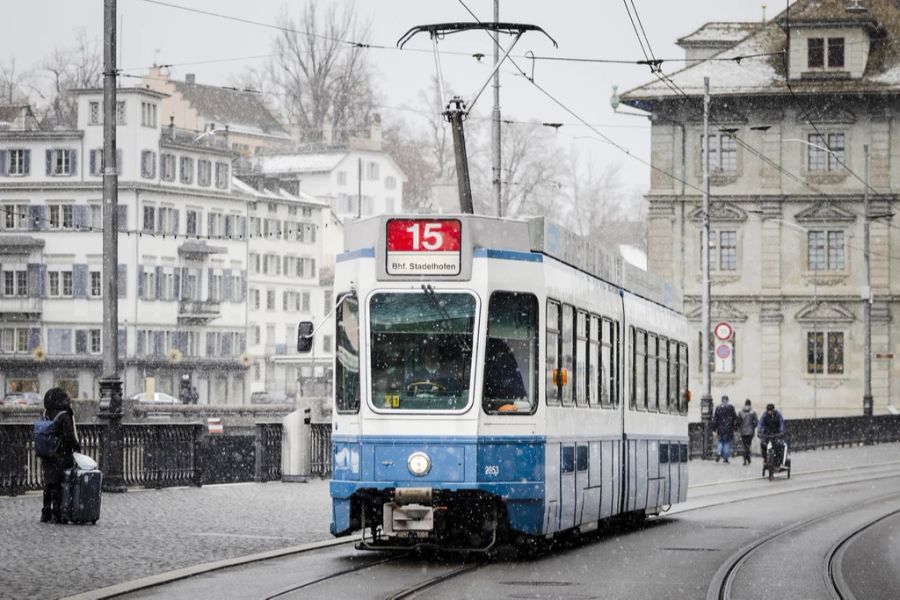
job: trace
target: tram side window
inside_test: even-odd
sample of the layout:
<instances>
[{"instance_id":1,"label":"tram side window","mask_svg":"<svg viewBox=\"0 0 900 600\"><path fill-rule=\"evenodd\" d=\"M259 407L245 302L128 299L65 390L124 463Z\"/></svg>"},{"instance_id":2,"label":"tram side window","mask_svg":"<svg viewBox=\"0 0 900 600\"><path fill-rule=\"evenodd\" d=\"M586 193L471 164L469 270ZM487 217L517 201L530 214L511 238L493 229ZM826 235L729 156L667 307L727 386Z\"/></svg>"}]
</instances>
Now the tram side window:
<instances>
[{"instance_id":1,"label":"tram side window","mask_svg":"<svg viewBox=\"0 0 900 600\"><path fill-rule=\"evenodd\" d=\"M587 395L588 369L587 350L588 318L586 312L578 310L576 317L575 378L574 378L576 397L576 404L580 406L586 406L588 402Z\"/></svg>"},{"instance_id":2,"label":"tram side window","mask_svg":"<svg viewBox=\"0 0 900 600\"><path fill-rule=\"evenodd\" d=\"M657 336L653 334L648 334L647 339L647 409L653 411L658 411L658 380L657 376L658 372L657 366L658 342Z\"/></svg>"},{"instance_id":3,"label":"tram side window","mask_svg":"<svg viewBox=\"0 0 900 600\"><path fill-rule=\"evenodd\" d=\"M539 328L538 301L534 295L508 292L495 292L490 296L483 390L483 409L490 414L532 414L536 408L538 393L538 334Z\"/></svg>"},{"instance_id":4,"label":"tram side window","mask_svg":"<svg viewBox=\"0 0 900 600\"><path fill-rule=\"evenodd\" d=\"M599 317L591 315L589 318L588 365L588 375L587 379L589 402L592 407L599 406L607 402L603 390L604 373L606 372L600 360L600 346L601 322Z\"/></svg>"},{"instance_id":5,"label":"tram side window","mask_svg":"<svg viewBox=\"0 0 900 600\"><path fill-rule=\"evenodd\" d=\"M561 387L561 401L564 406L571 406L573 403L573 382L577 380L577 374L574 369L575 365L574 361L575 341L574 337L575 315L575 308L570 305L563 305L562 310L562 322L561 369L564 369L568 375L568 382L563 381Z\"/></svg>"},{"instance_id":6,"label":"tram side window","mask_svg":"<svg viewBox=\"0 0 900 600\"><path fill-rule=\"evenodd\" d=\"M337 343L335 369L335 388L336 408L339 413L357 413L360 405L359 318L358 300L354 297L346 297L338 306L336 313L336 337Z\"/></svg>"},{"instance_id":7,"label":"tram side window","mask_svg":"<svg viewBox=\"0 0 900 600\"><path fill-rule=\"evenodd\" d=\"M680 410L678 398L678 385L677 344L669 339L666 344L666 357L668 373L667 406L668 411L673 414L677 414Z\"/></svg>"},{"instance_id":8,"label":"tram side window","mask_svg":"<svg viewBox=\"0 0 900 600\"><path fill-rule=\"evenodd\" d=\"M614 364L613 355L612 322L604 319L600 323L600 393L601 395L600 400L602 407L608 407L612 405L614 401L614 396L615 374L612 367Z\"/></svg>"},{"instance_id":9,"label":"tram side window","mask_svg":"<svg viewBox=\"0 0 900 600\"><path fill-rule=\"evenodd\" d=\"M688 410L687 393L688 387L689 359L687 344L679 344L678 359L678 401L681 414L687 414Z\"/></svg>"},{"instance_id":10,"label":"tram side window","mask_svg":"<svg viewBox=\"0 0 900 600\"><path fill-rule=\"evenodd\" d=\"M560 385L562 377L559 372L560 305L556 302L548 299L546 309L546 347L545 351L546 365L546 400L548 405L558 405L560 400Z\"/></svg>"},{"instance_id":11,"label":"tram side window","mask_svg":"<svg viewBox=\"0 0 900 600\"><path fill-rule=\"evenodd\" d=\"M647 339L646 332L633 329L633 366L632 406L638 410L646 410L647 406L646 383L646 351Z\"/></svg>"},{"instance_id":12,"label":"tram side window","mask_svg":"<svg viewBox=\"0 0 900 600\"><path fill-rule=\"evenodd\" d=\"M613 405L617 407L624 401L622 395L622 351L620 347L621 342L620 331L620 326L618 321L612 322L610 320L609 325L610 354L609 387L611 393Z\"/></svg>"}]
</instances>

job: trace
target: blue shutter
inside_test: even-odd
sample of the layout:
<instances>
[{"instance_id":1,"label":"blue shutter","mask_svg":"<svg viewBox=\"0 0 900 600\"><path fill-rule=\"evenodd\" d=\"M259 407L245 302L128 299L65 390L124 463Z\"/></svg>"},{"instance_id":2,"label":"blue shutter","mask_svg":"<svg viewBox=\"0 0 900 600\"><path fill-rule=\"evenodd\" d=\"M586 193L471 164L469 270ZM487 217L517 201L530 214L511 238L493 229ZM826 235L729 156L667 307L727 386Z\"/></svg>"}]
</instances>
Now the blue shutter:
<instances>
[{"instance_id":1,"label":"blue shutter","mask_svg":"<svg viewBox=\"0 0 900 600\"><path fill-rule=\"evenodd\" d=\"M211 357L215 355L215 332L207 332L206 339L206 356Z\"/></svg>"},{"instance_id":2,"label":"blue shutter","mask_svg":"<svg viewBox=\"0 0 900 600\"><path fill-rule=\"evenodd\" d=\"M212 212L211 212L209 213L208 214L208 225L207 229L206 234L208 237L212 237L213 231L213 226L214 216ZM198 233L199 235L199 230Z\"/></svg>"},{"instance_id":3,"label":"blue shutter","mask_svg":"<svg viewBox=\"0 0 900 600\"><path fill-rule=\"evenodd\" d=\"M247 218L242 216L241 218L240 216L241 226L241 239L247 239Z\"/></svg>"},{"instance_id":4,"label":"blue shutter","mask_svg":"<svg viewBox=\"0 0 900 600\"><path fill-rule=\"evenodd\" d=\"M52 173L52 167L53 151L48 149L45 154L46 158L45 173L49 177Z\"/></svg>"},{"instance_id":5,"label":"blue shutter","mask_svg":"<svg viewBox=\"0 0 900 600\"><path fill-rule=\"evenodd\" d=\"M137 291L137 295L139 299L144 297L144 268L142 264L138 266Z\"/></svg>"},{"instance_id":6,"label":"blue shutter","mask_svg":"<svg viewBox=\"0 0 900 600\"><path fill-rule=\"evenodd\" d=\"M208 295L206 299L211 300L215 297L214 292L214 271L210 268L208 271Z\"/></svg>"},{"instance_id":7,"label":"blue shutter","mask_svg":"<svg viewBox=\"0 0 900 600\"><path fill-rule=\"evenodd\" d=\"M83 264L73 265L73 296L76 298L85 298L87 295L87 288L88 266Z\"/></svg>"},{"instance_id":8,"label":"blue shutter","mask_svg":"<svg viewBox=\"0 0 900 600\"><path fill-rule=\"evenodd\" d=\"M89 156L90 172L91 175L98 175L97 160L97 150L90 150Z\"/></svg>"},{"instance_id":9,"label":"blue shutter","mask_svg":"<svg viewBox=\"0 0 900 600\"><path fill-rule=\"evenodd\" d=\"M242 354L246 351L246 334L242 333L238 333L238 352Z\"/></svg>"},{"instance_id":10,"label":"blue shutter","mask_svg":"<svg viewBox=\"0 0 900 600\"><path fill-rule=\"evenodd\" d=\"M117 330L118 356L120 359L124 359L127 355L127 330L124 328L122 328Z\"/></svg>"},{"instance_id":11,"label":"blue shutter","mask_svg":"<svg viewBox=\"0 0 900 600\"><path fill-rule=\"evenodd\" d=\"M70 171L69 175L73 176L77 174L77 150L69 150L70 166Z\"/></svg>"},{"instance_id":12,"label":"blue shutter","mask_svg":"<svg viewBox=\"0 0 900 600\"><path fill-rule=\"evenodd\" d=\"M28 297L34 298L38 298L42 297L41 292L41 277L42 265L33 263L27 265L26 277L27 291Z\"/></svg>"},{"instance_id":13,"label":"blue shutter","mask_svg":"<svg viewBox=\"0 0 900 600\"><path fill-rule=\"evenodd\" d=\"M225 228L225 237L230 238L232 234L232 219L230 215L226 215L224 218L225 224L224 222Z\"/></svg>"},{"instance_id":14,"label":"blue shutter","mask_svg":"<svg viewBox=\"0 0 900 600\"><path fill-rule=\"evenodd\" d=\"M127 205L121 204L117 204L117 228L119 232L123 232L127 231Z\"/></svg>"},{"instance_id":15,"label":"blue shutter","mask_svg":"<svg viewBox=\"0 0 900 600\"><path fill-rule=\"evenodd\" d=\"M24 175L30 175L31 157L31 149L24 149Z\"/></svg>"},{"instance_id":16,"label":"blue shutter","mask_svg":"<svg viewBox=\"0 0 900 600\"><path fill-rule=\"evenodd\" d=\"M145 344L146 339L146 335L144 330L138 330L137 333L136 355L140 356L147 354Z\"/></svg>"},{"instance_id":17,"label":"blue shutter","mask_svg":"<svg viewBox=\"0 0 900 600\"><path fill-rule=\"evenodd\" d=\"M173 299L177 301L181 299L181 280L180 275L181 269L177 267L173 269L174 274L173 277Z\"/></svg>"},{"instance_id":18,"label":"blue shutter","mask_svg":"<svg viewBox=\"0 0 900 600\"><path fill-rule=\"evenodd\" d=\"M39 265L38 274L38 297L43 298L47 298L47 288L46 283L47 275L47 269L46 265L41 264L43 265Z\"/></svg>"},{"instance_id":19,"label":"blue shutter","mask_svg":"<svg viewBox=\"0 0 900 600\"><path fill-rule=\"evenodd\" d=\"M180 209L175 208L173 215L173 233L177 235L180 231Z\"/></svg>"},{"instance_id":20,"label":"blue shutter","mask_svg":"<svg viewBox=\"0 0 900 600\"><path fill-rule=\"evenodd\" d=\"M245 302L247 297L247 289L248 285L247 278L247 270L242 270L241 275L241 288L239 297L241 302Z\"/></svg>"},{"instance_id":21,"label":"blue shutter","mask_svg":"<svg viewBox=\"0 0 900 600\"><path fill-rule=\"evenodd\" d=\"M41 328L29 328L28 333L28 343L27 350L31 351L41 345Z\"/></svg>"},{"instance_id":22,"label":"blue shutter","mask_svg":"<svg viewBox=\"0 0 900 600\"><path fill-rule=\"evenodd\" d=\"M232 333L222 333L222 345L221 352L222 356L230 356L232 353Z\"/></svg>"},{"instance_id":23,"label":"blue shutter","mask_svg":"<svg viewBox=\"0 0 900 600\"><path fill-rule=\"evenodd\" d=\"M118 298L122 299L127 297L127 265L123 264L117 265L118 289Z\"/></svg>"},{"instance_id":24,"label":"blue shutter","mask_svg":"<svg viewBox=\"0 0 900 600\"><path fill-rule=\"evenodd\" d=\"M87 330L80 329L75 331L75 354L82 355L87 354Z\"/></svg>"},{"instance_id":25,"label":"blue shutter","mask_svg":"<svg viewBox=\"0 0 900 600\"><path fill-rule=\"evenodd\" d=\"M164 352L164 339L165 331L154 331L153 334L154 347L153 350L155 355L162 355Z\"/></svg>"},{"instance_id":26,"label":"blue shutter","mask_svg":"<svg viewBox=\"0 0 900 600\"><path fill-rule=\"evenodd\" d=\"M5 176L7 167L7 150L0 150L0 176Z\"/></svg>"},{"instance_id":27,"label":"blue shutter","mask_svg":"<svg viewBox=\"0 0 900 600\"><path fill-rule=\"evenodd\" d=\"M163 270L162 266L156 266L155 269L156 286L155 293L155 300L163 299L164 293Z\"/></svg>"},{"instance_id":28,"label":"blue shutter","mask_svg":"<svg viewBox=\"0 0 900 600\"><path fill-rule=\"evenodd\" d=\"M28 226L29 230L36 231L41 230L46 228L46 224L43 219L44 215L44 206L30 205L28 208Z\"/></svg>"},{"instance_id":29,"label":"blue shutter","mask_svg":"<svg viewBox=\"0 0 900 600\"><path fill-rule=\"evenodd\" d=\"M223 301L231 301L233 298L232 284L231 277L231 270L226 268L223 272L223 288L221 296Z\"/></svg>"},{"instance_id":30,"label":"blue shutter","mask_svg":"<svg viewBox=\"0 0 900 600\"><path fill-rule=\"evenodd\" d=\"M88 207L85 205L75 205L73 208L73 212L74 224L75 228L80 230L87 229L87 213Z\"/></svg>"}]
</instances>

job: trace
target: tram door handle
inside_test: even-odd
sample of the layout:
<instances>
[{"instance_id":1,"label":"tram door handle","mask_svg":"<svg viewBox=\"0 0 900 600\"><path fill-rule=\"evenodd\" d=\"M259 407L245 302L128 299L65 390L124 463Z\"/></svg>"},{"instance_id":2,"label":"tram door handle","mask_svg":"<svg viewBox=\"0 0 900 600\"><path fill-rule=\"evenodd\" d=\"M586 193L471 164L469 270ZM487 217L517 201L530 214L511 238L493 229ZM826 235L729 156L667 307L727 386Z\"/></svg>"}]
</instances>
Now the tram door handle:
<instances>
[{"instance_id":1,"label":"tram door handle","mask_svg":"<svg viewBox=\"0 0 900 600\"><path fill-rule=\"evenodd\" d=\"M554 385L567 385L568 379L568 372L566 368L560 369L553 368L553 381Z\"/></svg>"}]
</instances>

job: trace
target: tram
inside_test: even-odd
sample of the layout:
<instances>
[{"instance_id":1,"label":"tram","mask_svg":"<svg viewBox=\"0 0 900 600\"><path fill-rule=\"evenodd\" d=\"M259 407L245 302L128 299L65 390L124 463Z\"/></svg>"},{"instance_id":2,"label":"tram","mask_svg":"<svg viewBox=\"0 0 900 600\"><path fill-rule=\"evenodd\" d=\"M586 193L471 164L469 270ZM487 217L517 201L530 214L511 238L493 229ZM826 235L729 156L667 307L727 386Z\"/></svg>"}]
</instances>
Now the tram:
<instances>
[{"instance_id":1,"label":"tram","mask_svg":"<svg viewBox=\"0 0 900 600\"><path fill-rule=\"evenodd\" d=\"M615 254L542 219L512 220L466 214L450 216L379 216L346 224L344 251L335 258L336 346L333 421L332 535L342 536L361 531L360 548L406 548L422 544L472 551L487 550L501 539L548 538L565 531L590 531L605 519L625 515L639 518L657 513L687 498L688 333L681 292L659 278L625 263Z\"/></svg>"}]
</instances>

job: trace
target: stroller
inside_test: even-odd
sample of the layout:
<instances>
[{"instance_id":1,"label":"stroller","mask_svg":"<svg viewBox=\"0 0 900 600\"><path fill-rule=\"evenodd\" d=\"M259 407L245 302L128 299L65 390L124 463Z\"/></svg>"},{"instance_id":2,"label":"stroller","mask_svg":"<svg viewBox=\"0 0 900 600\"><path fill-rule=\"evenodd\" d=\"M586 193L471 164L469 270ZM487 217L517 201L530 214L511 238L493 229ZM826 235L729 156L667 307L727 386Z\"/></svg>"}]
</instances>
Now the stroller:
<instances>
[{"instance_id":1,"label":"stroller","mask_svg":"<svg viewBox=\"0 0 900 600\"><path fill-rule=\"evenodd\" d=\"M776 473L787 472L787 479L790 479L791 469L791 462L788 445L783 435L769 436L766 446L766 452L763 465L762 476L765 477L767 472L769 480L773 479Z\"/></svg>"}]
</instances>

